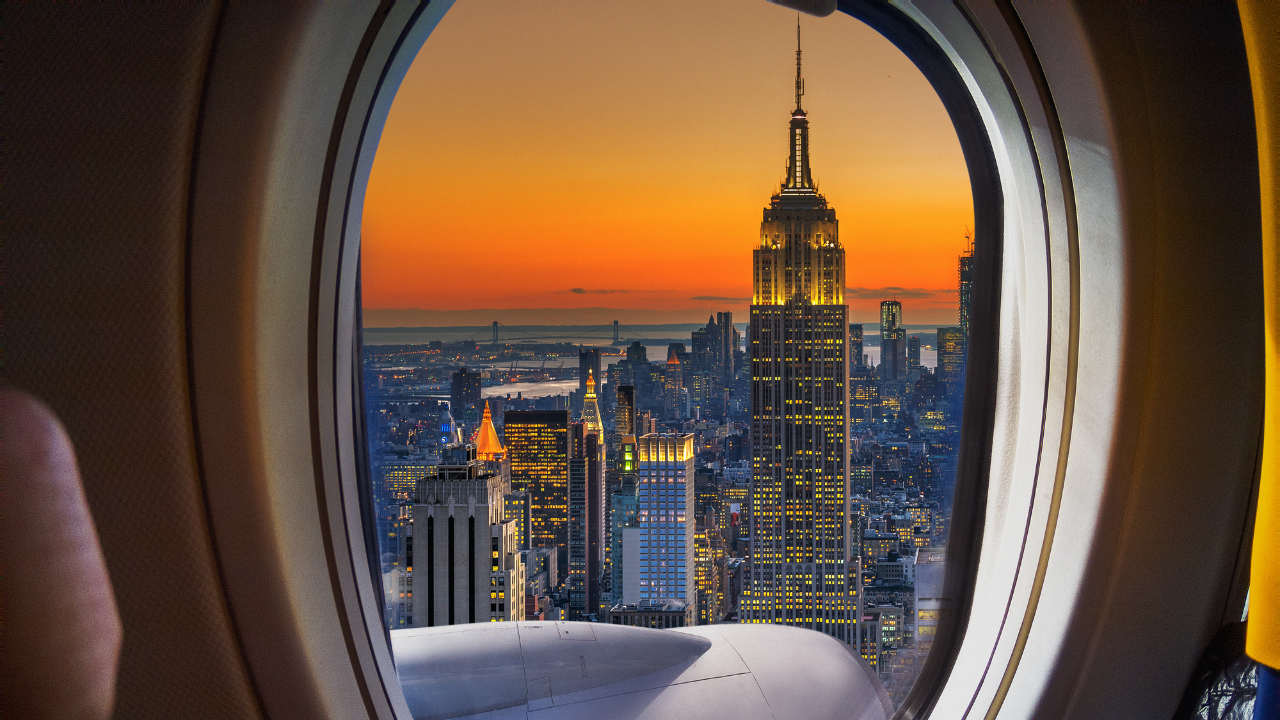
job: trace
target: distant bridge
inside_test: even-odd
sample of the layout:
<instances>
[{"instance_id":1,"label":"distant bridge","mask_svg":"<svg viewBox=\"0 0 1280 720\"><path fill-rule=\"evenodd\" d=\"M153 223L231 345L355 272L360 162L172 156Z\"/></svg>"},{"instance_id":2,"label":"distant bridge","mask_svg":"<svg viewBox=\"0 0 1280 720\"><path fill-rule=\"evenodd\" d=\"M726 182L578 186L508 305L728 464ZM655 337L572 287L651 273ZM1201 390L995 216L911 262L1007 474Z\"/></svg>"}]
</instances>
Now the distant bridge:
<instances>
[{"instance_id":1,"label":"distant bridge","mask_svg":"<svg viewBox=\"0 0 1280 720\"><path fill-rule=\"evenodd\" d=\"M493 321L491 328L491 342L495 344L504 341L512 341L546 339L608 339L612 333L612 344L617 345L623 344L628 338L623 335L623 330L635 331L622 325L616 320L612 324L593 327L579 332L585 333L575 335L556 333L538 333L522 330Z\"/></svg>"}]
</instances>

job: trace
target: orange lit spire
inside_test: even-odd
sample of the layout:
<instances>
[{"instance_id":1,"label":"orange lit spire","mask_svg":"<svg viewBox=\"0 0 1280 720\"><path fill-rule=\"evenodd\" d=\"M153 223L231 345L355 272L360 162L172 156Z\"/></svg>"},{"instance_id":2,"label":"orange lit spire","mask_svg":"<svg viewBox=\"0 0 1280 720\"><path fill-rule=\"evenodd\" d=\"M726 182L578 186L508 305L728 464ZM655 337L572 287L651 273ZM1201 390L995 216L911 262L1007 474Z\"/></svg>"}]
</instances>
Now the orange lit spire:
<instances>
[{"instance_id":1,"label":"orange lit spire","mask_svg":"<svg viewBox=\"0 0 1280 720\"><path fill-rule=\"evenodd\" d=\"M486 400L481 423L472 439L476 444L477 459L492 461L500 460L505 455L505 451L501 443L494 427L488 401Z\"/></svg>"},{"instance_id":2,"label":"orange lit spire","mask_svg":"<svg viewBox=\"0 0 1280 720\"><path fill-rule=\"evenodd\" d=\"M580 421L586 424L588 432L596 432L602 439L604 434L603 424L595 390L596 384L592 373L589 369L586 384L586 389Z\"/></svg>"},{"instance_id":3,"label":"orange lit spire","mask_svg":"<svg viewBox=\"0 0 1280 720\"><path fill-rule=\"evenodd\" d=\"M669 356L666 362L667 365L677 365L681 363L673 347L669 349Z\"/></svg>"}]
</instances>

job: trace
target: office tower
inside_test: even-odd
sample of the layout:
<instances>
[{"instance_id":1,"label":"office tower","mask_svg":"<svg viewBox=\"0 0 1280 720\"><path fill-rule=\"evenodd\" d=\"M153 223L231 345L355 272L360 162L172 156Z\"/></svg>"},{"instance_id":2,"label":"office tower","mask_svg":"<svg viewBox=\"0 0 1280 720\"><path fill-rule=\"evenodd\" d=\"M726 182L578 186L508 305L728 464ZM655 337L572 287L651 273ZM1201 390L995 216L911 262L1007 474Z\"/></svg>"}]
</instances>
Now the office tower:
<instances>
[{"instance_id":1,"label":"office tower","mask_svg":"<svg viewBox=\"0 0 1280 720\"><path fill-rule=\"evenodd\" d=\"M694 555L692 526L694 519L692 511L694 498L694 454L692 434L654 434L639 437L636 442L639 510L640 576L640 603L674 600L692 611L696 604L696 589L691 586Z\"/></svg>"},{"instance_id":2,"label":"office tower","mask_svg":"<svg viewBox=\"0 0 1280 720\"><path fill-rule=\"evenodd\" d=\"M973 248L971 242L959 258L959 301L958 305L959 315L959 323L966 351L970 336L970 327L972 308L973 265Z\"/></svg>"},{"instance_id":3,"label":"office tower","mask_svg":"<svg viewBox=\"0 0 1280 720\"><path fill-rule=\"evenodd\" d=\"M640 599L640 531L638 513L639 506L636 438L632 436L623 436L620 442L617 457L616 468L620 475L618 487L610 494L610 547L609 551L610 581L609 603L611 607L620 604L637 604Z\"/></svg>"},{"instance_id":4,"label":"office tower","mask_svg":"<svg viewBox=\"0 0 1280 720\"><path fill-rule=\"evenodd\" d=\"M716 520L715 509L710 509L705 512L699 512L694 533L694 563L697 594L697 608L698 624L716 624L726 615L727 577L727 549Z\"/></svg>"},{"instance_id":5,"label":"office tower","mask_svg":"<svg viewBox=\"0 0 1280 720\"><path fill-rule=\"evenodd\" d=\"M601 372L601 355L599 349L579 349L579 385L572 410L576 413L581 413L587 389L588 378L594 378L597 384L602 377Z\"/></svg>"},{"instance_id":6,"label":"office tower","mask_svg":"<svg viewBox=\"0 0 1280 720\"><path fill-rule=\"evenodd\" d=\"M906 360L905 331L902 326L902 306L896 299L881 302L880 316L881 344L881 359L879 371L879 377L885 381L906 380L907 376Z\"/></svg>"},{"instance_id":7,"label":"office tower","mask_svg":"<svg viewBox=\"0 0 1280 720\"><path fill-rule=\"evenodd\" d=\"M716 358L721 349L717 324L714 317L709 317L707 325L703 328L692 331L691 335L690 352L693 357L694 370L710 372L716 365Z\"/></svg>"},{"instance_id":8,"label":"office tower","mask_svg":"<svg viewBox=\"0 0 1280 720\"><path fill-rule=\"evenodd\" d=\"M903 625L903 609L893 606L883 606L863 609L860 638L861 655L867 662L883 679L887 679L893 657L900 645Z\"/></svg>"},{"instance_id":9,"label":"office tower","mask_svg":"<svg viewBox=\"0 0 1280 720\"><path fill-rule=\"evenodd\" d=\"M500 476L486 472L484 461L477 459L473 445L455 445L444 450L440 463L417 482L410 533L400 548L406 573L406 624L412 628L494 621L524 620L523 592L524 576L517 539L517 523L506 518L505 497L509 489Z\"/></svg>"},{"instance_id":10,"label":"office tower","mask_svg":"<svg viewBox=\"0 0 1280 720\"><path fill-rule=\"evenodd\" d=\"M917 650L927 651L931 648L944 607L944 580L946 568L945 547L921 547L916 550L915 561L914 603L915 619L915 644Z\"/></svg>"},{"instance_id":11,"label":"office tower","mask_svg":"<svg viewBox=\"0 0 1280 720\"><path fill-rule=\"evenodd\" d=\"M674 346L670 348L664 371L664 384L663 393L665 418L670 419L680 419L682 414L680 406L681 392L683 388L683 369Z\"/></svg>"},{"instance_id":12,"label":"office tower","mask_svg":"<svg viewBox=\"0 0 1280 720\"><path fill-rule=\"evenodd\" d=\"M626 362L631 363L633 366L648 365L647 348L637 340L632 342L627 348L626 353Z\"/></svg>"},{"instance_id":13,"label":"office tower","mask_svg":"<svg viewBox=\"0 0 1280 720\"><path fill-rule=\"evenodd\" d=\"M657 432L657 420L648 410L637 414L636 419L636 430L635 434L638 436Z\"/></svg>"},{"instance_id":14,"label":"office tower","mask_svg":"<svg viewBox=\"0 0 1280 720\"><path fill-rule=\"evenodd\" d=\"M844 251L839 242L836 212L817 191L810 172L808 120L801 104L803 85L797 48L796 106L791 115L787 179L763 213L760 247L754 251L754 294L750 322L753 473L750 588L742 594L740 616L744 622L777 622L820 630L849 644L855 619L849 606L846 497L847 493L848 352L848 308L844 301Z\"/></svg>"},{"instance_id":15,"label":"office tower","mask_svg":"<svg viewBox=\"0 0 1280 720\"><path fill-rule=\"evenodd\" d=\"M720 516L717 522L726 541L735 554L746 549L740 545L744 536L749 537L750 517L750 475L734 476L727 472L721 487Z\"/></svg>"},{"instance_id":16,"label":"office tower","mask_svg":"<svg viewBox=\"0 0 1280 720\"><path fill-rule=\"evenodd\" d=\"M530 546L560 548L558 574L563 575L567 565L568 478L569 468L569 413L565 410L546 411L507 411L504 426L512 490L529 492L531 520Z\"/></svg>"},{"instance_id":17,"label":"office tower","mask_svg":"<svg viewBox=\"0 0 1280 720\"><path fill-rule=\"evenodd\" d=\"M617 387L617 398L614 410L614 433L620 436L633 435L636 421L635 388L629 384Z\"/></svg>"},{"instance_id":18,"label":"office tower","mask_svg":"<svg viewBox=\"0 0 1280 720\"><path fill-rule=\"evenodd\" d=\"M903 320L901 303L895 300L887 300L881 302L880 311L880 328L882 335L887 331L899 328L903 326Z\"/></svg>"},{"instance_id":19,"label":"office tower","mask_svg":"<svg viewBox=\"0 0 1280 720\"><path fill-rule=\"evenodd\" d=\"M604 556L603 528L604 518L604 493L600 436L585 423L573 423L570 428L571 457L569 463L568 562L567 584L568 596L568 620L583 620L598 612L600 601L600 586Z\"/></svg>"},{"instance_id":20,"label":"office tower","mask_svg":"<svg viewBox=\"0 0 1280 720\"><path fill-rule=\"evenodd\" d=\"M716 314L719 331L719 340L721 345L718 357L719 363L719 375L724 388L729 388L732 384L735 372L734 362L736 352L740 343L740 337L733 323L732 312L721 312Z\"/></svg>"},{"instance_id":21,"label":"office tower","mask_svg":"<svg viewBox=\"0 0 1280 720\"><path fill-rule=\"evenodd\" d=\"M849 360L851 367L862 367L863 363L863 324L849 324Z\"/></svg>"},{"instance_id":22,"label":"office tower","mask_svg":"<svg viewBox=\"0 0 1280 720\"><path fill-rule=\"evenodd\" d=\"M481 397L481 372L471 372L464 366L452 374L451 395L451 411L455 419L462 422L474 422L475 409L479 404Z\"/></svg>"},{"instance_id":23,"label":"office tower","mask_svg":"<svg viewBox=\"0 0 1280 720\"><path fill-rule=\"evenodd\" d=\"M939 378L946 388L946 393L953 406L953 412L958 411L962 400L965 368L965 349L962 329L957 327L941 327L937 329L938 345L938 370Z\"/></svg>"},{"instance_id":24,"label":"office tower","mask_svg":"<svg viewBox=\"0 0 1280 720\"><path fill-rule=\"evenodd\" d=\"M906 380L913 382L919 377L921 368L920 355L920 341L918 336L910 336L906 342Z\"/></svg>"},{"instance_id":25,"label":"office tower","mask_svg":"<svg viewBox=\"0 0 1280 720\"><path fill-rule=\"evenodd\" d=\"M515 531L516 535L515 539L517 547L522 551L530 550L531 532L531 506L529 494L525 491L513 491L507 493L504 499L505 516L507 520L516 523Z\"/></svg>"}]
</instances>

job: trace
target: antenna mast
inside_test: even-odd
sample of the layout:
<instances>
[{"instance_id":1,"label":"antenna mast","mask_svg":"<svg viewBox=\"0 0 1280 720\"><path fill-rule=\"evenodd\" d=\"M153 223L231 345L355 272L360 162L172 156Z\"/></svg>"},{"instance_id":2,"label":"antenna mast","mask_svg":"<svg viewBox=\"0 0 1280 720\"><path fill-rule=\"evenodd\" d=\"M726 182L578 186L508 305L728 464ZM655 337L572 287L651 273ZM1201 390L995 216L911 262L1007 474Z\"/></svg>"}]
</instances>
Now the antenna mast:
<instances>
[{"instance_id":1,"label":"antenna mast","mask_svg":"<svg viewBox=\"0 0 1280 720\"><path fill-rule=\"evenodd\" d=\"M797 73L795 81L795 96L797 109L801 109L801 98L804 93L804 82L801 73L801 50L800 23L799 14L797 14L797 49L796 53Z\"/></svg>"}]
</instances>

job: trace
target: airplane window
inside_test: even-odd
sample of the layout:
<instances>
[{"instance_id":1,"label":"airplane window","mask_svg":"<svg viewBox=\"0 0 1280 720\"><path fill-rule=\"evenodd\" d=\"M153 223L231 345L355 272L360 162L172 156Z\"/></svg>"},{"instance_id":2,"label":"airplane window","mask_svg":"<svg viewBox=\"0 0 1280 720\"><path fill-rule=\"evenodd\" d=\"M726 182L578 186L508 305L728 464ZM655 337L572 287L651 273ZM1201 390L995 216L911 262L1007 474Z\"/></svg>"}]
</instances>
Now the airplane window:
<instances>
[{"instance_id":1,"label":"airplane window","mask_svg":"<svg viewBox=\"0 0 1280 720\"><path fill-rule=\"evenodd\" d=\"M364 202L361 259L364 390L386 628L391 631L475 622L567 620L667 628L720 623L778 623L824 632L867 661L897 706L906 698L934 641L944 597L973 293L973 198L957 135L939 97L910 60L874 30L845 15L803 19L768 3L629 8L590 3L549 7L464 3L447 12L404 79L382 134Z\"/></svg>"}]
</instances>

